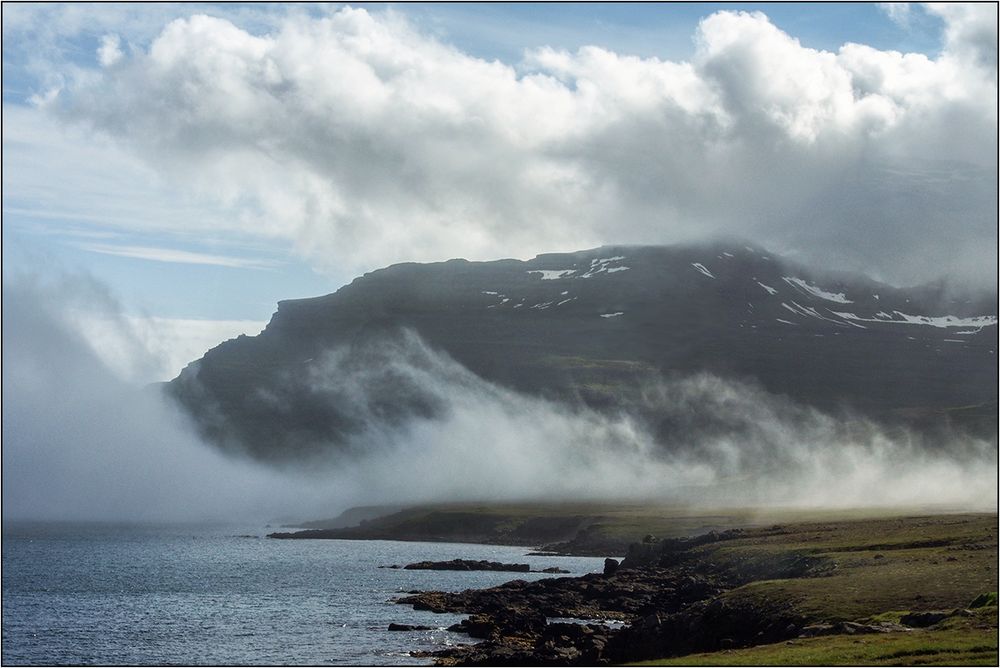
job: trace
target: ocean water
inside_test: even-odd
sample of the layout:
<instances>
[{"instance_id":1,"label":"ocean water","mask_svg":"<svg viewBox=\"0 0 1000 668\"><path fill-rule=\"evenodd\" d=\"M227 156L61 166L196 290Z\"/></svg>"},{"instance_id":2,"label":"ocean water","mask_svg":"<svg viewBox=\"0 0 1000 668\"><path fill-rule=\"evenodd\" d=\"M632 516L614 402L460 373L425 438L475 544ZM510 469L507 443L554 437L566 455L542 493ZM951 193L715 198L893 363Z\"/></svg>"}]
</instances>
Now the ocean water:
<instances>
[{"instance_id":1,"label":"ocean water","mask_svg":"<svg viewBox=\"0 0 1000 668\"><path fill-rule=\"evenodd\" d=\"M469 637L444 630L463 616L439 615L390 602L413 589L458 591L472 587L485 587L516 579L551 577L543 574L394 570L378 566L460 558L526 563L537 569L558 565L575 575L602 570L604 559L581 557L529 557L523 547L386 541L274 540L263 537L270 530L262 527L3 524L3 633L0 654L3 664L289 664L420 665L431 661L410 657L408 651L471 642ZM434 631L389 632L389 622L434 626Z\"/></svg>"},{"instance_id":2,"label":"ocean water","mask_svg":"<svg viewBox=\"0 0 1000 668\"><path fill-rule=\"evenodd\" d=\"M458 615L440 615L392 603L392 599L414 589L456 591L495 585L509 580L553 577L542 574L394 570L378 566L460 558L526 563L537 569L556 565L578 574L602 570L603 558L528 557L526 548L462 544L367 541L267 539L265 527L150 526L4 523L2 541L2 664L321 664L376 665L427 664L431 661L409 657L409 650L429 650L472 640L443 629L462 618ZM388 632L389 622L434 626L432 631Z\"/></svg>"}]
</instances>

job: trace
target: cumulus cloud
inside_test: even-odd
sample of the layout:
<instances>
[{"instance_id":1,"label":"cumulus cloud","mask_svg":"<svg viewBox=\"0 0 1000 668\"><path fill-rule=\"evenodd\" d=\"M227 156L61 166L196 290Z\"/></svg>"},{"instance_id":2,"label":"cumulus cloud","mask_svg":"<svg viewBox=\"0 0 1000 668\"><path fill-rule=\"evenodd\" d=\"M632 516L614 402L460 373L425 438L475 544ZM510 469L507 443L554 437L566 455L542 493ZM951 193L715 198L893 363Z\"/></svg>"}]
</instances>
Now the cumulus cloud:
<instances>
[{"instance_id":1,"label":"cumulus cloud","mask_svg":"<svg viewBox=\"0 0 1000 668\"><path fill-rule=\"evenodd\" d=\"M972 62L992 73L995 82L997 69L998 41L998 8L996 4L988 3L927 3L927 10L939 16L944 20L946 28L945 35L948 52L964 62Z\"/></svg>"},{"instance_id":2,"label":"cumulus cloud","mask_svg":"<svg viewBox=\"0 0 1000 668\"><path fill-rule=\"evenodd\" d=\"M399 260L431 260L453 255L481 259L611 243L666 243L729 232L827 264L866 271L892 283L911 283L947 274L988 286L996 281L996 6L931 6L944 22L944 49L934 58L845 43L837 52L810 49L757 13L721 11L704 18L695 34L696 50L690 61L672 62L586 47L572 53L543 47L530 49L518 66L478 59L420 33L396 14L345 8L321 16L287 15L267 30L252 31L224 19L198 15L169 22L148 47L61 91L56 109L62 118L95 127L182 187L227 207L249 233L291 241L313 263L368 268Z\"/></svg>"}]
</instances>

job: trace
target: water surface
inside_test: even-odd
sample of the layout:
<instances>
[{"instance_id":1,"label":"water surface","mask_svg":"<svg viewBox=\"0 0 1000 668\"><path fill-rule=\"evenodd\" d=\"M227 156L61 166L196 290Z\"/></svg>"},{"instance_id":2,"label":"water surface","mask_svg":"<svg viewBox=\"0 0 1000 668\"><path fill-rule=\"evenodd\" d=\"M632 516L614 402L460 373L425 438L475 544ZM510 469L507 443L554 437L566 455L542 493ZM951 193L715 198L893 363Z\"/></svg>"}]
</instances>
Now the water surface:
<instances>
[{"instance_id":1,"label":"water surface","mask_svg":"<svg viewBox=\"0 0 1000 668\"><path fill-rule=\"evenodd\" d=\"M2 663L9 664L429 664L428 660L409 657L408 651L471 641L468 637L443 630L462 616L417 611L390 601L410 590L458 590L496 585L509 580L552 577L540 574L393 570L377 566L459 558L528 563L535 569L556 565L578 574L602 570L603 558L526 556L527 549L518 547L384 541L284 540L264 539L267 527L145 526L4 523L2 551ZM433 632L388 632L389 622L434 626Z\"/></svg>"}]
</instances>

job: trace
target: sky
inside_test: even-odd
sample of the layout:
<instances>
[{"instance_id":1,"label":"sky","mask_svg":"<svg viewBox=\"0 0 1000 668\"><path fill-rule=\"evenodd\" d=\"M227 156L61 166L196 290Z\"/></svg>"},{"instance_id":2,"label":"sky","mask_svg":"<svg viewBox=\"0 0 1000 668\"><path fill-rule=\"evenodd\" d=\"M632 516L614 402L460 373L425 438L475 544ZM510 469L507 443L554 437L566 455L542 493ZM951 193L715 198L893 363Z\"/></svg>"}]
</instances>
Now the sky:
<instances>
[{"instance_id":1,"label":"sky","mask_svg":"<svg viewBox=\"0 0 1000 668\"><path fill-rule=\"evenodd\" d=\"M145 346L160 351L160 365L121 372L139 381L164 380L223 338L260 331L281 299L326 295L361 273L395 262L516 257L615 243L671 243L732 234L811 263L860 271L897 286L942 279L995 290L997 253L997 9L995 4L553 4L520 5L4 4L3 15L3 280L83 275L106 287ZM114 359L114 347L91 325L98 348Z\"/></svg>"}]
</instances>

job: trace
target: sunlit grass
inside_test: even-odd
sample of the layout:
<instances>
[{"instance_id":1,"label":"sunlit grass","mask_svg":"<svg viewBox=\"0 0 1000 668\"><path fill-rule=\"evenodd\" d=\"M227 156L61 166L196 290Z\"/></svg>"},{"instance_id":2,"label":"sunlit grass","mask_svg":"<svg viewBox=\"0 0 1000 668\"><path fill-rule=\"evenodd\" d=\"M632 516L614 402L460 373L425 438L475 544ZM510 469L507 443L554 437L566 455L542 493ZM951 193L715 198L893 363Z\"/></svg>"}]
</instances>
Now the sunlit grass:
<instances>
[{"instance_id":1,"label":"sunlit grass","mask_svg":"<svg viewBox=\"0 0 1000 668\"><path fill-rule=\"evenodd\" d=\"M796 639L791 641L742 649L686 655L679 657L640 663L634 665L716 665L723 666L770 665L792 666L819 665L949 665L960 666L998 665L997 629L995 623L996 607L989 614L994 620L992 625L984 624L980 617L967 621L959 628L937 629L857 636L843 635Z\"/></svg>"}]
</instances>

